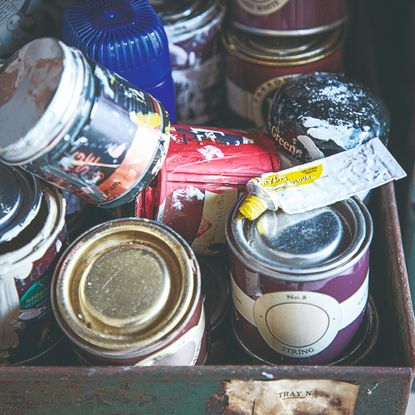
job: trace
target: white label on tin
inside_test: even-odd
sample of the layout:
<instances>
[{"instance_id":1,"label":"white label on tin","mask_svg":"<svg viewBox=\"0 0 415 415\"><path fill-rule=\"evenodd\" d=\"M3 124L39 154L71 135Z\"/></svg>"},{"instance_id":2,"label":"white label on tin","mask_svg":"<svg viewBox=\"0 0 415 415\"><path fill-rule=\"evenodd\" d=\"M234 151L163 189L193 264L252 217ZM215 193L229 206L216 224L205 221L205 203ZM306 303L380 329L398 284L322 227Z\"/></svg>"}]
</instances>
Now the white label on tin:
<instances>
[{"instance_id":1,"label":"white label on tin","mask_svg":"<svg viewBox=\"0 0 415 415\"><path fill-rule=\"evenodd\" d=\"M205 197L203 203L203 210L197 234L192 244L192 248L197 254L206 255L210 255L222 250L226 243L225 230L226 217L228 213L238 197L238 190L235 188L220 189L216 192L212 192L205 190Z\"/></svg>"},{"instance_id":2,"label":"white label on tin","mask_svg":"<svg viewBox=\"0 0 415 415\"><path fill-rule=\"evenodd\" d=\"M194 366L199 358L204 335L206 322L204 309L202 305L202 311L198 323L177 340L159 352L144 359L138 362L135 366L151 366L155 365L178 366Z\"/></svg>"},{"instance_id":3,"label":"white label on tin","mask_svg":"<svg viewBox=\"0 0 415 415\"><path fill-rule=\"evenodd\" d=\"M275 12L284 6L289 0L237 0L238 5L248 12L255 15L267 15L271 14Z\"/></svg>"},{"instance_id":4,"label":"white label on tin","mask_svg":"<svg viewBox=\"0 0 415 415\"><path fill-rule=\"evenodd\" d=\"M226 413L237 413L241 415L294 415L298 414L317 415L354 415L359 389L359 385L341 381L316 379L291 379L269 380L274 378L271 373L261 372L266 380L244 380L234 379L224 383L225 394L227 398Z\"/></svg>"},{"instance_id":5,"label":"white label on tin","mask_svg":"<svg viewBox=\"0 0 415 415\"><path fill-rule=\"evenodd\" d=\"M281 354L293 357L308 357L318 354L329 346L339 331L351 324L362 312L367 304L368 294L368 280L368 273L365 280L359 289L350 297L341 303L329 295L314 292L300 291L288 291L269 293L260 297L255 301L243 292L231 277L232 296L234 304L239 313L243 316L253 325L257 327L262 337L271 348Z\"/></svg>"}]
</instances>

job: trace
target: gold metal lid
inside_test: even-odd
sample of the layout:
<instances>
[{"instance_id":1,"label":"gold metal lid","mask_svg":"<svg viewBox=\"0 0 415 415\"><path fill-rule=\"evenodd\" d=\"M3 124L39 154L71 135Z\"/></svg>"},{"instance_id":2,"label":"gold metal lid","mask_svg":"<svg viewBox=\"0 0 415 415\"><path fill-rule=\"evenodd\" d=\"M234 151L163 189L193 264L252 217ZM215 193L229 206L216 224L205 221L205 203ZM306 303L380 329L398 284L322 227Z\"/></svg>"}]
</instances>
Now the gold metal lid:
<instances>
[{"instance_id":1,"label":"gold metal lid","mask_svg":"<svg viewBox=\"0 0 415 415\"><path fill-rule=\"evenodd\" d=\"M52 301L57 319L64 330L73 341L81 347L94 353L100 348L100 355L116 355L127 351L132 355L148 354L170 340L181 329L193 306L196 296L200 296L200 273L191 250L179 236L168 228L155 222L143 219L122 219L105 223L92 229L82 236L71 246L58 266L54 277Z\"/></svg>"},{"instance_id":2,"label":"gold metal lid","mask_svg":"<svg viewBox=\"0 0 415 415\"><path fill-rule=\"evenodd\" d=\"M305 37L277 37L261 36L250 33L243 32L231 27L230 27L222 34L222 40L228 52L237 56L242 60L257 63L267 66L291 66L300 65L317 61L333 53L342 44L344 35L344 29L340 28L330 32Z\"/></svg>"}]
</instances>

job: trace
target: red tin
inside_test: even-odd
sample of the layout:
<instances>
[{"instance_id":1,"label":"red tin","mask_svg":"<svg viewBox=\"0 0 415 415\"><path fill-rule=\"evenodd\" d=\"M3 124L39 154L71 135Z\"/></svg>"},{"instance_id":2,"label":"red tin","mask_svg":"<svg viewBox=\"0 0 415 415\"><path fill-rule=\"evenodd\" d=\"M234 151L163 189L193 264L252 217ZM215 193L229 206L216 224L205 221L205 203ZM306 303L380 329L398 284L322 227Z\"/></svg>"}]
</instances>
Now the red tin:
<instances>
[{"instance_id":1,"label":"red tin","mask_svg":"<svg viewBox=\"0 0 415 415\"><path fill-rule=\"evenodd\" d=\"M91 229L76 240L63 255L56 269L52 284L52 307L58 323L71 341L81 361L85 363L147 366L154 365L201 365L206 360L208 335L205 319L199 266L192 250L180 236L164 225L144 219L131 218L110 221Z\"/></svg>"},{"instance_id":2,"label":"red tin","mask_svg":"<svg viewBox=\"0 0 415 415\"><path fill-rule=\"evenodd\" d=\"M210 255L223 251L225 244L225 221L228 212L238 198L240 192L245 192L245 185L249 179L266 172L279 170L279 162L275 146L267 135L260 133L250 133L234 130L226 130L209 127L194 127L178 125L171 127L171 140L166 160L156 179L137 198L133 206L121 207L117 214L150 218L166 224L179 233L192 247L197 254Z\"/></svg>"},{"instance_id":3,"label":"red tin","mask_svg":"<svg viewBox=\"0 0 415 415\"><path fill-rule=\"evenodd\" d=\"M287 80L299 74L319 71L332 72L343 72L343 29L338 29L334 31L305 38L273 38L253 35L230 28L223 33L223 42L225 46L226 84L227 104L230 114L237 126L255 126L265 129L272 99L279 87Z\"/></svg>"},{"instance_id":4,"label":"red tin","mask_svg":"<svg viewBox=\"0 0 415 415\"><path fill-rule=\"evenodd\" d=\"M237 27L242 30L263 35L278 36L300 36L318 33L330 30L342 24L347 18L347 0L231 0L229 9L232 23Z\"/></svg>"}]
</instances>

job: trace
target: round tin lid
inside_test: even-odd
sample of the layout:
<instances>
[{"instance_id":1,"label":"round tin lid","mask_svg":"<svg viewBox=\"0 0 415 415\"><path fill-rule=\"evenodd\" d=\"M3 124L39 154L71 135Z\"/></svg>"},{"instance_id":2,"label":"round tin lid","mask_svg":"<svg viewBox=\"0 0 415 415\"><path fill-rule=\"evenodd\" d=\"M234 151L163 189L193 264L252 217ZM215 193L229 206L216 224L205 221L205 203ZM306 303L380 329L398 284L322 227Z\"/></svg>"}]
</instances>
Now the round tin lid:
<instances>
[{"instance_id":1,"label":"round tin lid","mask_svg":"<svg viewBox=\"0 0 415 415\"><path fill-rule=\"evenodd\" d=\"M2 130L0 137L0 159L7 164L24 164L46 152L47 147L54 141L62 130L73 117L79 103L85 84L83 76L71 50L58 40L50 38L35 39L23 47L11 58L6 62L0 70L0 88L2 92L0 99L0 123Z\"/></svg>"},{"instance_id":2,"label":"round tin lid","mask_svg":"<svg viewBox=\"0 0 415 415\"><path fill-rule=\"evenodd\" d=\"M0 184L0 243L8 241L15 237L25 228L30 224L40 209L42 198L42 193L39 182L35 177L20 170L4 166L0 164L0 175L1 179Z\"/></svg>"},{"instance_id":3,"label":"round tin lid","mask_svg":"<svg viewBox=\"0 0 415 415\"><path fill-rule=\"evenodd\" d=\"M246 33L230 27L224 32L223 39L225 45L230 53L236 53L241 59L255 62L262 61L266 64L277 66L290 66L299 65L319 60L332 53L338 48L343 39L343 30L339 29L328 33L324 33L306 37L274 37L253 35L252 33Z\"/></svg>"},{"instance_id":4,"label":"round tin lid","mask_svg":"<svg viewBox=\"0 0 415 415\"><path fill-rule=\"evenodd\" d=\"M238 251L255 263L267 268L286 274L301 274L303 279L305 274L311 274L326 271L337 267L351 259L359 250L371 229L367 224L367 220L362 211L361 203L353 199L349 199L330 206L299 214L290 215L282 211L267 211L254 221L246 219L235 210L231 224L231 230Z\"/></svg>"},{"instance_id":5,"label":"round tin lid","mask_svg":"<svg viewBox=\"0 0 415 415\"><path fill-rule=\"evenodd\" d=\"M122 219L105 223L90 230L73 243L55 274L54 308L59 310L57 317L62 327L77 344L89 350L99 347L113 354L129 349L133 353L141 353L156 344L168 341L176 329L181 330L183 322L190 318L195 296L200 289L200 274L195 279L195 273L199 272L189 248L179 236L164 226L144 219Z\"/></svg>"}]
</instances>

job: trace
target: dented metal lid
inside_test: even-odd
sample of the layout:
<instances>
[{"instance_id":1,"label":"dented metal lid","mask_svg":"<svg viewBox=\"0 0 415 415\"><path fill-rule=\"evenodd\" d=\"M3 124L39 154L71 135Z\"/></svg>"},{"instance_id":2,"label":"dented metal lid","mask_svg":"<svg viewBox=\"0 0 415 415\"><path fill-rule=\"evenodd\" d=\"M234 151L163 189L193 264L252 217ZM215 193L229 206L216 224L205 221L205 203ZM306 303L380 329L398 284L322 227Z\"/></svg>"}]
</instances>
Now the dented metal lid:
<instances>
[{"instance_id":1,"label":"dented metal lid","mask_svg":"<svg viewBox=\"0 0 415 415\"><path fill-rule=\"evenodd\" d=\"M54 276L53 301L55 312L59 323L72 340L83 348L90 351L100 347L102 355L114 355L128 351L133 355L147 354L156 344L167 342L177 330L181 330L189 315L189 309L194 306L194 297L200 294L200 273L190 249L181 238L164 226L144 219L122 219L105 223L94 228L79 238L67 252Z\"/></svg>"},{"instance_id":2,"label":"dented metal lid","mask_svg":"<svg viewBox=\"0 0 415 415\"><path fill-rule=\"evenodd\" d=\"M358 199L349 199L330 206L299 214L289 215L282 211L267 211L254 221L246 219L235 210L231 223L231 236L238 251L251 261L263 267L288 275L301 274L303 279L305 274L320 273L331 270L349 262L358 253L362 246L370 241L372 233L372 222L366 209Z\"/></svg>"},{"instance_id":3,"label":"dented metal lid","mask_svg":"<svg viewBox=\"0 0 415 415\"><path fill-rule=\"evenodd\" d=\"M0 158L5 164L20 165L29 162L45 153L49 146L53 145L63 137L82 108L83 95L88 88L86 72L83 62L76 58L80 53L67 47L60 41L50 38L41 38L33 41L24 46L0 68L0 123L2 130L0 137Z\"/></svg>"},{"instance_id":4,"label":"dented metal lid","mask_svg":"<svg viewBox=\"0 0 415 415\"><path fill-rule=\"evenodd\" d=\"M6 242L14 238L24 229L30 224L37 214L40 208L42 200L42 193L39 182L34 176L17 169L4 166L0 164L0 243Z\"/></svg>"}]
</instances>

